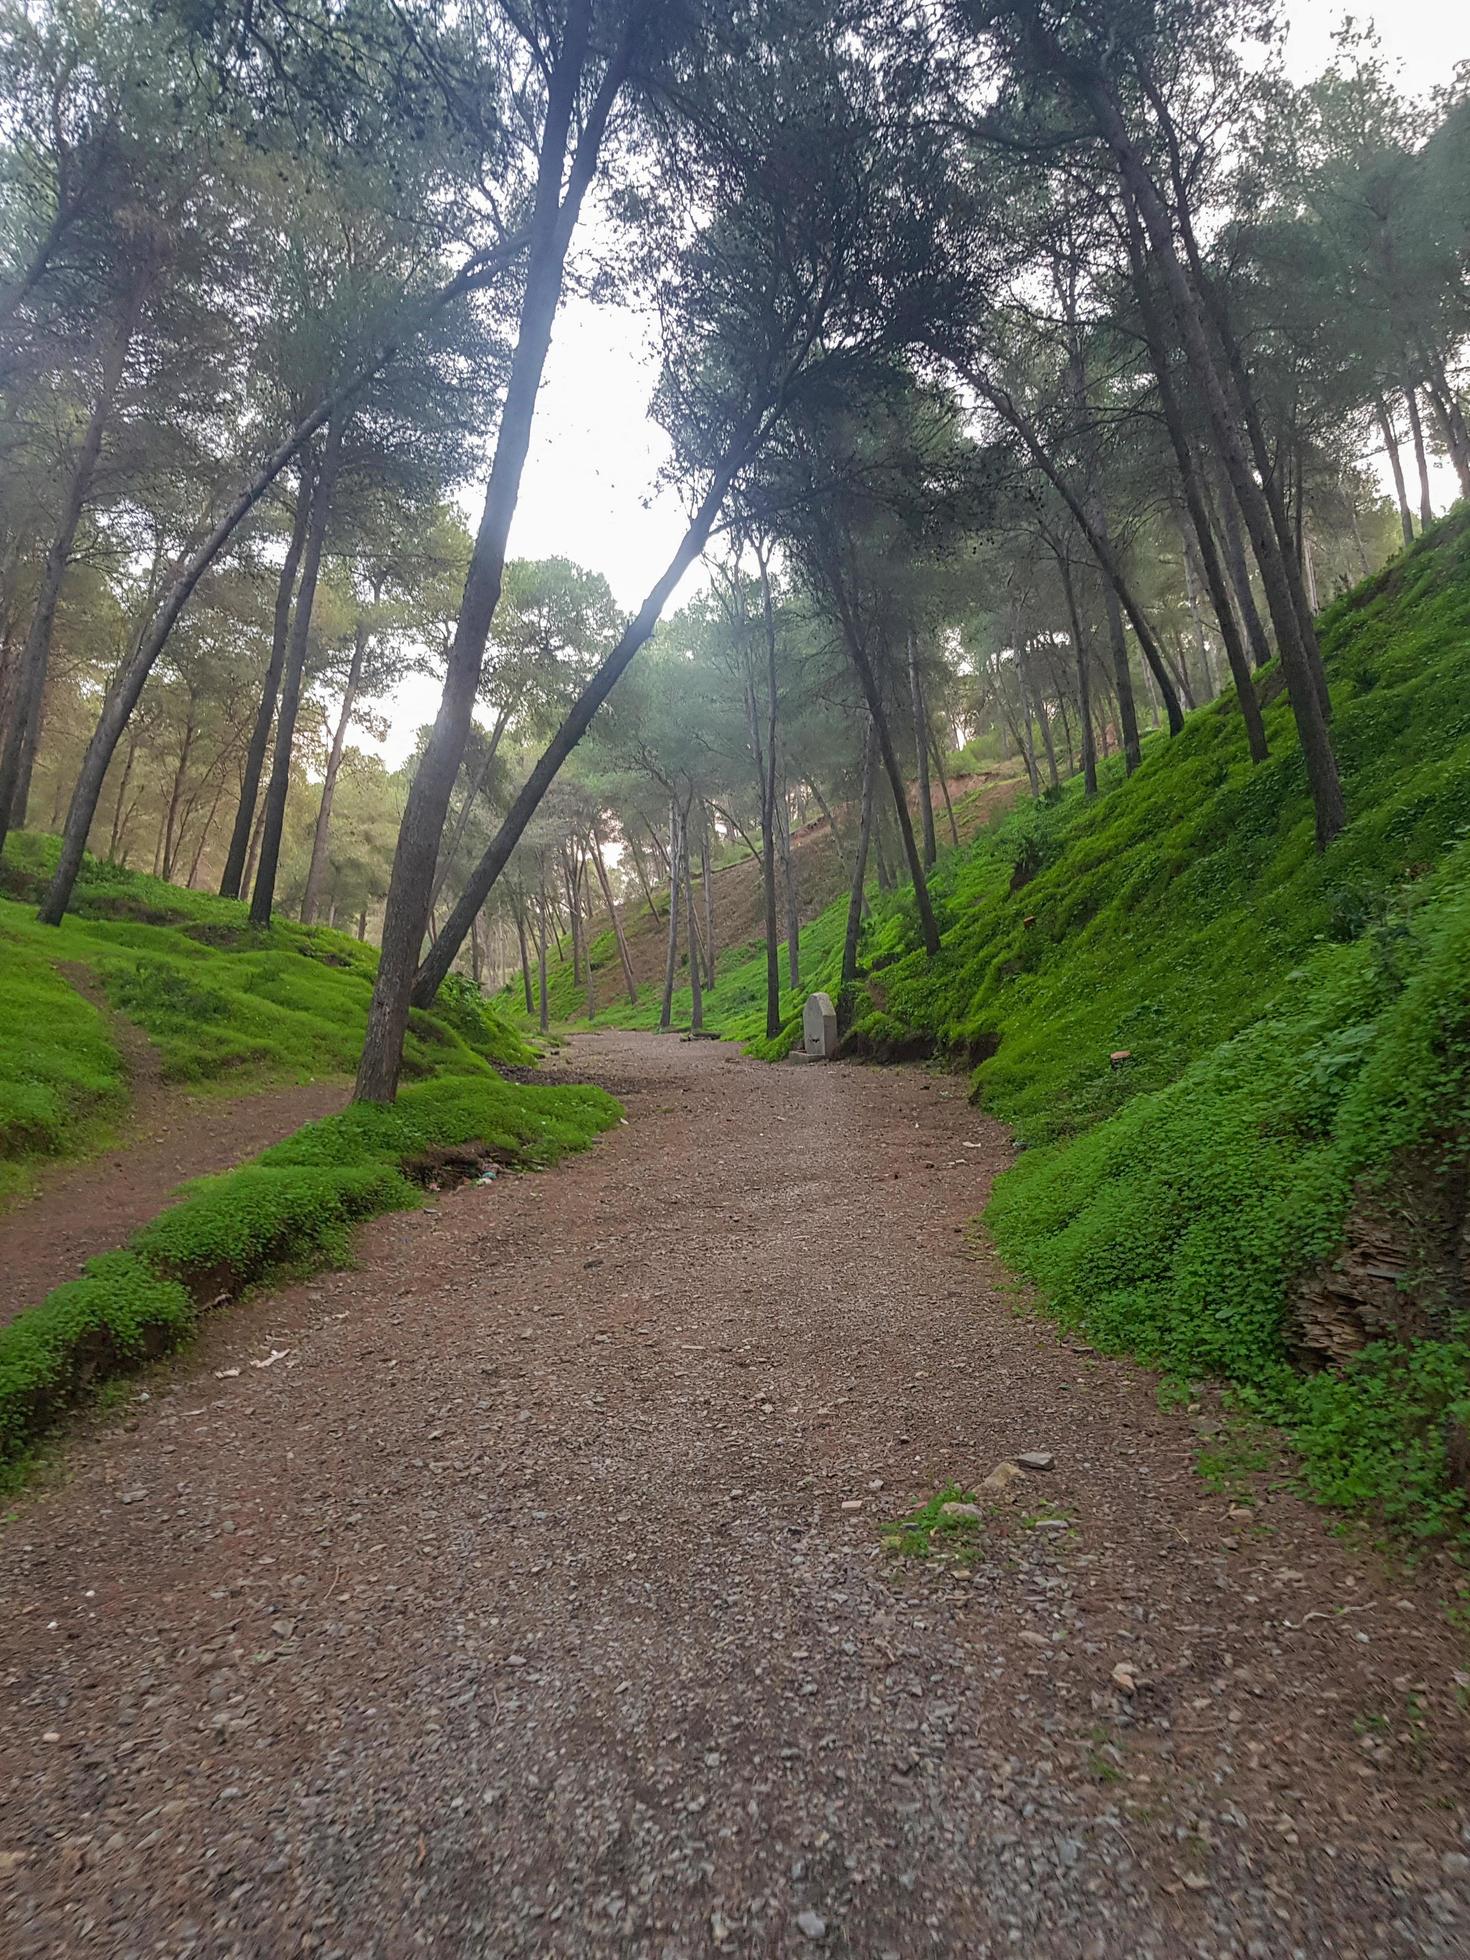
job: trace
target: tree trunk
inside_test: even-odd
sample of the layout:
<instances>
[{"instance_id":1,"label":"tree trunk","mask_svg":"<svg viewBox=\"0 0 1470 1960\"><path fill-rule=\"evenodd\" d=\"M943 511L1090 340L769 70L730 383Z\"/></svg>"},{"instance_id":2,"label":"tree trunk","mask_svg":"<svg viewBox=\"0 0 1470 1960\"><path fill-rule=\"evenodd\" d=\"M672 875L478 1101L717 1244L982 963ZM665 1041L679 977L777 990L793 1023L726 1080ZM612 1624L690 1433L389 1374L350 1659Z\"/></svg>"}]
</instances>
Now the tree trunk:
<instances>
[{"instance_id":1,"label":"tree trunk","mask_svg":"<svg viewBox=\"0 0 1470 1960\"><path fill-rule=\"evenodd\" d=\"M703 998L697 942L698 929L692 867L692 851L688 840L689 805L686 804L681 820L684 889L688 920L689 968L691 999L691 1031L697 1032L703 1029Z\"/></svg>"},{"instance_id":2,"label":"tree trunk","mask_svg":"<svg viewBox=\"0 0 1470 1960\"><path fill-rule=\"evenodd\" d=\"M1064 551L1053 543L1067 608L1078 680L1085 795L1091 798L1098 793L1097 756L1092 721L1089 662L1088 653L1082 630L1069 561Z\"/></svg>"},{"instance_id":3,"label":"tree trunk","mask_svg":"<svg viewBox=\"0 0 1470 1960\"><path fill-rule=\"evenodd\" d=\"M277 585L270 656L246 754L238 806L220 889L221 897L239 898L244 887L244 872L265 758L268 750L287 645L296 575L304 545L311 504L312 461L309 450L304 456L288 546Z\"/></svg>"},{"instance_id":4,"label":"tree trunk","mask_svg":"<svg viewBox=\"0 0 1470 1960\"><path fill-rule=\"evenodd\" d=\"M1260 563L1311 787L1319 848L1325 848L1347 819L1312 653L1316 639L1303 624L1304 599L1298 604L1266 496L1253 477L1215 363L1201 306L1175 252L1171 221L1152 180L1124 128L1116 103L1103 83L1094 81L1087 90L1102 133L1114 154L1121 177L1134 200L1167 285L1195 377L1201 387L1220 450Z\"/></svg>"},{"instance_id":5,"label":"tree trunk","mask_svg":"<svg viewBox=\"0 0 1470 1960\"><path fill-rule=\"evenodd\" d=\"M27 750L33 758L38 741L55 616L76 533L89 497L115 395L123 375L144 295L144 280L136 279L103 351L99 386L67 483L57 527L43 565L29 629L18 662L8 734L0 760L0 851L12 822L24 819L23 800L18 796Z\"/></svg>"},{"instance_id":6,"label":"tree trunk","mask_svg":"<svg viewBox=\"0 0 1470 1960\"><path fill-rule=\"evenodd\" d=\"M349 723L356 699L367 641L364 623L359 619L355 632L353 654L345 686L342 704L325 769L301 914L303 924L315 923L327 867L331 819L336 785L342 762Z\"/></svg>"},{"instance_id":7,"label":"tree trunk","mask_svg":"<svg viewBox=\"0 0 1470 1960\"><path fill-rule=\"evenodd\" d=\"M591 857L616 941L630 1004L637 1005L638 991L623 925L614 902L603 858L599 827L594 819L591 831Z\"/></svg>"},{"instance_id":8,"label":"tree trunk","mask_svg":"<svg viewBox=\"0 0 1470 1960\"><path fill-rule=\"evenodd\" d=\"M524 989L525 1010L528 1016L534 1011L533 993L523 899L513 898L513 908L515 919Z\"/></svg>"},{"instance_id":9,"label":"tree trunk","mask_svg":"<svg viewBox=\"0 0 1470 1960\"><path fill-rule=\"evenodd\" d=\"M926 868L931 868L937 860L937 844L929 769L927 717L917 656L915 637L910 628L907 641L908 670L916 753L916 776L923 842L923 860Z\"/></svg>"},{"instance_id":10,"label":"tree trunk","mask_svg":"<svg viewBox=\"0 0 1470 1960\"><path fill-rule=\"evenodd\" d=\"M569 166L566 147L584 77L592 0L571 0L560 47L551 67L537 171L526 278L486 496L448 661L440 707L405 803L386 902L380 958L354 1093L357 1100L388 1102L394 1098L426 917L449 801L461 764L482 672L484 652L501 593L506 547L530 442L534 413L562 289L567 251L597 160L606 123L624 78L629 51L626 38L607 64L602 83L584 107ZM453 941L450 960L487 895L483 892L463 909L457 905L441 937Z\"/></svg>"},{"instance_id":11,"label":"tree trunk","mask_svg":"<svg viewBox=\"0 0 1470 1960\"><path fill-rule=\"evenodd\" d=\"M450 280L417 306L350 376L316 404L256 470L198 546L184 559L126 665L109 687L99 719L85 753L68 810L57 867L37 915L42 923L58 925L68 907L111 758L141 695L149 673L200 579L283 469L325 423L352 401L413 337L453 301L484 285L492 272L505 269L525 248L525 234L517 233L484 251L472 254Z\"/></svg>"},{"instance_id":12,"label":"tree trunk","mask_svg":"<svg viewBox=\"0 0 1470 1960\"><path fill-rule=\"evenodd\" d=\"M833 813L814 778L807 778L808 786L823 818L826 823L843 871L850 877L851 873L850 862L842 836Z\"/></svg>"},{"instance_id":13,"label":"tree trunk","mask_svg":"<svg viewBox=\"0 0 1470 1960\"><path fill-rule=\"evenodd\" d=\"M114 863L119 860L117 855L122 833L124 804L134 765L138 743L136 730L130 738L118 787L107 851L107 860Z\"/></svg>"},{"instance_id":14,"label":"tree trunk","mask_svg":"<svg viewBox=\"0 0 1470 1960\"><path fill-rule=\"evenodd\" d=\"M313 490L311 510L302 561L301 580L282 677L271 772L264 801L264 822L249 915L252 926L263 927L270 923L290 779L290 766L318 577L333 497L342 437L342 418L335 415L329 424L320 473Z\"/></svg>"},{"instance_id":15,"label":"tree trunk","mask_svg":"<svg viewBox=\"0 0 1470 1960\"><path fill-rule=\"evenodd\" d=\"M1380 394L1375 403L1376 417L1391 472L1399 514L1403 544L1406 548L1414 542L1414 531L1405 478L1399 449L1386 401Z\"/></svg>"},{"instance_id":16,"label":"tree trunk","mask_svg":"<svg viewBox=\"0 0 1470 1960\"><path fill-rule=\"evenodd\" d=\"M873 825L875 799L876 745L872 723L870 718L865 729L863 753L860 827L851 880L841 974L841 984L845 987L855 982L864 899L867 860Z\"/></svg>"},{"instance_id":17,"label":"tree trunk","mask_svg":"<svg viewBox=\"0 0 1470 1960\"><path fill-rule=\"evenodd\" d=\"M543 865L539 894L538 971L539 1003L539 1028L542 1035L548 1031L549 1023L547 952L548 906Z\"/></svg>"},{"instance_id":18,"label":"tree trunk","mask_svg":"<svg viewBox=\"0 0 1470 1960\"><path fill-rule=\"evenodd\" d=\"M716 927L714 886L711 870L710 814L707 806L703 806L700 832L701 882L705 910L706 943L706 980L708 990L713 991L716 984Z\"/></svg>"},{"instance_id":19,"label":"tree trunk","mask_svg":"<svg viewBox=\"0 0 1470 1960\"><path fill-rule=\"evenodd\" d=\"M1434 521L1427 456L1416 391L1413 386L1405 386L1404 394L1418 479L1421 527L1427 527Z\"/></svg>"},{"instance_id":20,"label":"tree trunk","mask_svg":"<svg viewBox=\"0 0 1470 1960\"><path fill-rule=\"evenodd\" d=\"M680 845L677 802L671 797L669 858L670 868L670 894L667 926L666 963L659 1026L660 1032L667 1032L671 1026L673 998L677 968L680 873L679 851Z\"/></svg>"},{"instance_id":21,"label":"tree trunk","mask_svg":"<svg viewBox=\"0 0 1470 1960\"><path fill-rule=\"evenodd\" d=\"M754 695L751 689L752 741L761 777L761 829L763 897L766 950L766 1035L769 1040L778 1036L781 1027L779 949L777 918L775 809L778 729L778 645L766 552L758 552L766 652L767 732L763 750L754 720Z\"/></svg>"},{"instance_id":22,"label":"tree trunk","mask_svg":"<svg viewBox=\"0 0 1470 1960\"><path fill-rule=\"evenodd\" d=\"M799 920L799 894L792 869L791 830L791 814L784 782L778 804L778 836L781 854L783 887L785 900L788 984L793 989L800 986Z\"/></svg>"},{"instance_id":23,"label":"tree trunk","mask_svg":"<svg viewBox=\"0 0 1470 1960\"><path fill-rule=\"evenodd\" d=\"M174 865L175 833L184 781L196 734L194 701L191 695L189 710L181 740L178 761L171 780L163 830L161 875L165 881L171 881Z\"/></svg>"},{"instance_id":24,"label":"tree trunk","mask_svg":"<svg viewBox=\"0 0 1470 1960\"><path fill-rule=\"evenodd\" d=\"M938 734L931 729L930 738L931 754L935 770L938 775L953 845L958 848L960 841L947 775L943 761L942 750Z\"/></svg>"},{"instance_id":25,"label":"tree trunk","mask_svg":"<svg viewBox=\"0 0 1470 1960\"><path fill-rule=\"evenodd\" d=\"M761 420L751 415L736 430L675 553L612 650L580 692L511 805L497 833L473 871L441 935L441 943L423 963L413 985L413 1004L422 1006L431 1002L452 956L444 957L442 941L456 949L468 928L468 918L486 899L545 793L625 669L652 632L671 592L704 548L730 486L761 439ZM380 1067L392 1048L378 1041L364 1064L373 1083L384 1081ZM398 1049L392 1050L392 1059L401 1052L401 1030ZM395 1083L397 1060L393 1060L392 1076Z\"/></svg>"}]
</instances>

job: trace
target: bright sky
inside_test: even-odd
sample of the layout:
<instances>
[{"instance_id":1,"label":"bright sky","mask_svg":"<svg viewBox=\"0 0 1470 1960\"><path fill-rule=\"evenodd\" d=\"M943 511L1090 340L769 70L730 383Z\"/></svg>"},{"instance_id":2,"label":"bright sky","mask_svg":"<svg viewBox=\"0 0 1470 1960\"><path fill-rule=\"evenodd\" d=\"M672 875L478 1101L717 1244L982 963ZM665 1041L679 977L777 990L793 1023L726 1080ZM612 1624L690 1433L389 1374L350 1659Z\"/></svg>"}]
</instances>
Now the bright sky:
<instances>
[{"instance_id":1,"label":"bright sky","mask_svg":"<svg viewBox=\"0 0 1470 1960\"><path fill-rule=\"evenodd\" d=\"M510 545L512 556L531 558L561 554L605 575L619 603L631 610L641 599L677 545L685 521L678 498L654 486L667 441L645 414L658 363L652 324L633 312L574 300L563 306L552 346ZM1470 10L1463 0L1401 0L1383 16L1333 0L1283 0L1289 71L1303 80L1326 68L1333 54L1332 35L1346 15L1375 20L1384 50L1401 65L1402 85L1415 94L1448 80L1457 62L1470 59ZM405 685L391 706L392 726L381 752L395 765L411 749L417 727L432 718L438 703L439 682L420 676ZM478 522L484 484L476 484L463 497L471 528ZM1454 481L1446 465L1436 488L1442 505L1452 500ZM698 588L699 567L686 578L684 591Z\"/></svg>"}]
</instances>

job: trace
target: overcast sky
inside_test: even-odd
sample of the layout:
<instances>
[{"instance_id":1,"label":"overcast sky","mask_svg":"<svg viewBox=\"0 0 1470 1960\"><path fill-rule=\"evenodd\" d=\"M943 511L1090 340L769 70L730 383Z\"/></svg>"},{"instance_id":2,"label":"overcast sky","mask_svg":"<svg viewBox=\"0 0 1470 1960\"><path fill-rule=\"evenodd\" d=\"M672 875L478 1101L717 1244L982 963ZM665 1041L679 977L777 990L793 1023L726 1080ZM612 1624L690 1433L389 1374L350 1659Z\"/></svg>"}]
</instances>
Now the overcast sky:
<instances>
[{"instance_id":1,"label":"overcast sky","mask_svg":"<svg viewBox=\"0 0 1470 1960\"><path fill-rule=\"evenodd\" d=\"M533 558L560 554L604 574L621 606L635 608L676 547L684 522L678 498L654 488L667 448L662 432L645 415L657 371L651 325L633 312L571 300L559 315L509 547L512 557ZM1332 59L1332 34L1346 15L1375 19L1385 51L1400 64L1403 87L1420 94L1448 80L1457 61L1470 60L1470 9L1465 0L1402 0L1382 15L1335 0L1283 0L1289 72L1303 80L1321 71ZM404 686L390 706L391 730L381 752L395 764L411 749L417 727L432 717L438 703L439 681L420 676ZM484 485L469 485L462 498L472 530L478 521ZM1445 466L1438 487L1442 504L1453 500L1453 479ZM686 592L700 584L698 566L685 581Z\"/></svg>"}]
</instances>

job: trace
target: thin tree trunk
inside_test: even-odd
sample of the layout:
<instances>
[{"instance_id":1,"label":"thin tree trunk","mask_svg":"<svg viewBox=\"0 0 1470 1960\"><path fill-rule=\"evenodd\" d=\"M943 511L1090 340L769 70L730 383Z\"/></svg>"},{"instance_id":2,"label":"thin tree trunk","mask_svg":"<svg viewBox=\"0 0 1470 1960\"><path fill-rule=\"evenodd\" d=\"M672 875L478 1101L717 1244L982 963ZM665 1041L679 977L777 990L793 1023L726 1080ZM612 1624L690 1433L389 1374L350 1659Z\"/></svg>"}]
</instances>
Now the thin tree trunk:
<instances>
[{"instance_id":1,"label":"thin tree trunk","mask_svg":"<svg viewBox=\"0 0 1470 1960\"><path fill-rule=\"evenodd\" d=\"M637 1005L638 992L624 928L614 901L602 854L602 847L599 827L595 819L591 829L591 857L616 941L630 1004Z\"/></svg>"},{"instance_id":2,"label":"thin tree trunk","mask_svg":"<svg viewBox=\"0 0 1470 1960\"><path fill-rule=\"evenodd\" d=\"M953 845L958 848L960 840L950 789L943 760L941 744L937 732L931 730L930 739L931 755L935 770L938 775Z\"/></svg>"},{"instance_id":3,"label":"thin tree trunk","mask_svg":"<svg viewBox=\"0 0 1470 1960\"><path fill-rule=\"evenodd\" d=\"M283 832L296 720L299 707L314 603L327 525L331 510L342 437L342 418L334 417L329 425L320 473L312 494L312 507L302 561L301 579L282 678L271 773L264 801L265 817L250 910L251 925L262 928L270 923Z\"/></svg>"},{"instance_id":4,"label":"thin tree trunk","mask_svg":"<svg viewBox=\"0 0 1470 1960\"><path fill-rule=\"evenodd\" d=\"M706 978L708 990L713 991L716 984L716 927L714 886L711 870L710 812L707 806L702 806L702 816L700 833L701 881L705 912L706 940Z\"/></svg>"},{"instance_id":5,"label":"thin tree trunk","mask_svg":"<svg viewBox=\"0 0 1470 1960\"><path fill-rule=\"evenodd\" d=\"M492 274L511 264L525 247L525 234L517 233L486 251L473 254L451 280L418 305L354 372L319 402L263 462L176 573L127 664L109 688L82 763L70 803L55 872L37 915L42 923L58 925L68 907L111 759L164 644L201 578L287 464L328 420L350 403L385 366L389 365L410 339L455 300L485 285Z\"/></svg>"},{"instance_id":6,"label":"thin tree trunk","mask_svg":"<svg viewBox=\"0 0 1470 1960\"><path fill-rule=\"evenodd\" d=\"M687 803L681 819L681 834L683 841L683 872L685 897L689 928L689 968L691 999L691 1032L697 1032L703 1029L703 998L697 942L698 927L692 868L692 853L688 837L689 807Z\"/></svg>"},{"instance_id":7,"label":"thin tree trunk","mask_svg":"<svg viewBox=\"0 0 1470 1960\"><path fill-rule=\"evenodd\" d=\"M359 686L367 639L364 622L359 618L355 630L353 654L345 686L343 699L324 773L301 916L303 924L315 923L327 867L331 819L336 785L345 749L346 737Z\"/></svg>"},{"instance_id":8,"label":"thin tree trunk","mask_svg":"<svg viewBox=\"0 0 1470 1960\"><path fill-rule=\"evenodd\" d=\"M401 825L385 908L382 948L354 1092L357 1100L388 1102L396 1093L404 1037L423 937L424 921L453 785L458 775L482 673L485 646L501 594L506 548L531 438L534 413L563 286L566 257L585 194L594 176L604 130L625 76L630 49L626 36L608 60L601 85L584 106L568 163L568 140L582 87L591 25L592 0L572 0L550 74L538 162L526 279L483 511L448 660L440 707L410 788ZM442 937L460 944L486 893L482 892L462 913L457 905Z\"/></svg>"},{"instance_id":9,"label":"thin tree trunk","mask_svg":"<svg viewBox=\"0 0 1470 1960\"><path fill-rule=\"evenodd\" d=\"M548 1031L549 1021L547 950L548 907L544 869L543 865L539 894L538 971L539 1003L539 1028L542 1035ZM432 906L428 915L432 918Z\"/></svg>"},{"instance_id":10,"label":"thin tree trunk","mask_svg":"<svg viewBox=\"0 0 1470 1960\"><path fill-rule=\"evenodd\" d=\"M937 860L937 844L929 769L927 717L917 656L915 637L910 628L907 642L908 670L916 753L916 775L923 842L923 860L926 868L931 868Z\"/></svg>"},{"instance_id":11,"label":"thin tree trunk","mask_svg":"<svg viewBox=\"0 0 1470 1960\"><path fill-rule=\"evenodd\" d=\"M136 729L130 738L118 787L107 851L107 861L118 862L117 855L122 833L124 802L134 766L138 744Z\"/></svg>"},{"instance_id":12,"label":"thin tree trunk","mask_svg":"<svg viewBox=\"0 0 1470 1960\"><path fill-rule=\"evenodd\" d=\"M1097 754L1092 723L1089 659L1081 625L1069 560L1061 548L1053 543L1067 608L1078 679L1085 795L1091 797L1097 795Z\"/></svg>"},{"instance_id":13,"label":"thin tree trunk","mask_svg":"<svg viewBox=\"0 0 1470 1960\"><path fill-rule=\"evenodd\" d=\"M761 827L763 894L766 947L766 1037L771 1040L779 1034L781 1024L779 950L777 921L775 807L778 729L778 646L766 551L758 552L764 629L766 642L767 730L764 751L753 723L752 736L761 777Z\"/></svg>"},{"instance_id":14,"label":"thin tree trunk","mask_svg":"<svg viewBox=\"0 0 1470 1960\"><path fill-rule=\"evenodd\" d=\"M73 460L57 527L44 562L29 628L19 659L12 702L10 727L0 760L0 851L12 821L21 821L25 812L19 793L27 749L33 758L38 742L55 615L78 526L89 497L115 395L123 375L144 296L145 281L136 279L103 352L100 382L80 444Z\"/></svg>"},{"instance_id":15,"label":"thin tree trunk","mask_svg":"<svg viewBox=\"0 0 1470 1960\"><path fill-rule=\"evenodd\" d=\"M680 845L677 802L670 798L670 841L669 845L670 889L665 972L659 1026L660 1032L667 1032L671 1026L673 998L677 968L680 873L679 854Z\"/></svg>"},{"instance_id":16,"label":"thin tree trunk","mask_svg":"<svg viewBox=\"0 0 1470 1960\"><path fill-rule=\"evenodd\" d=\"M826 823L842 868L851 877L850 860L840 831L833 813L815 780L808 777L808 785L821 814Z\"/></svg>"},{"instance_id":17,"label":"thin tree trunk","mask_svg":"<svg viewBox=\"0 0 1470 1960\"><path fill-rule=\"evenodd\" d=\"M525 1010L528 1016L534 1012L534 1002L523 900L512 897L512 901L517 933L522 975L523 979Z\"/></svg>"},{"instance_id":18,"label":"thin tree trunk","mask_svg":"<svg viewBox=\"0 0 1470 1960\"><path fill-rule=\"evenodd\" d=\"M1375 403L1376 417L1390 468L1400 520L1402 538L1405 548L1413 543L1414 531L1405 478L1399 449L1387 403L1380 394Z\"/></svg>"},{"instance_id":19,"label":"thin tree trunk","mask_svg":"<svg viewBox=\"0 0 1470 1960\"><path fill-rule=\"evenodd\" d=\"M849 892L849 900L841 975L842 986L849 986L856 980L858 952L864 904L867 858L873 830L876 768L876 743L872 722L869 718L865 731L863 753L860 827Z\"/></svg>"},{"instance_id":20,"label":"thin tree trunk","mask_svg":"<svg viewBox=\"0 0 1470 1960\"><path fill-rule=\"evenodd\" d=\"M1427 527L1434 521L1427 456L1416 391L1413 386L1405 386L1404 394L1418 479L1421 527Z\"/></svg>"},{"instance_id":21,"label":"thin tree trunk","mask_svg":"<svg viewBox=\"0 0 1470 1960\"><path fill-rule=\"evenodd\" d=\"M270 656L246 754L240 796L220 888L221 896L239 898L244 887L244 873L266 754L268 750L287 645L296 575L304 545L311 504L312 467L309 450L303 457L301 481L296 500L291 534L277 585Z\"/></svg>"},{"instance_id":22,"label":"thin tree trunk","mask_svg":"<svg viewBox=\"0 0 1470 1960\"><path fill-rule=\"evenodd\" d=\"M799 894L792 869L791 818L789 803L783 782L783 791L778 804L778 835L781 854L786 916L786 935L788 984L793 989L800 986L799 921Z\"/></svg>"}]
</instances>

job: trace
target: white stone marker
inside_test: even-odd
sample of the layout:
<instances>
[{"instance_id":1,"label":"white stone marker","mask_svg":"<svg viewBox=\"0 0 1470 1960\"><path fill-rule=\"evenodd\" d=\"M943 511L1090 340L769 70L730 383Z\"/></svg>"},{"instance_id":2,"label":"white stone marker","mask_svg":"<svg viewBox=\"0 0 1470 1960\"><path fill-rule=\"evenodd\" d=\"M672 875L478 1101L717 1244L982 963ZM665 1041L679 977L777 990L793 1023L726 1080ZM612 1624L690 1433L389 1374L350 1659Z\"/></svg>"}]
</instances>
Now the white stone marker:
<instances>
[{"instance_id":1,"label":"white stone marker","mask_svg":"<svg viewBox=\"0 0 1470 1960\"><path fill-rule=\"evenodd\" d=\"M823 991L811 995L805 1004L804 1015L803 1050L809 1059L830 1059L834 1055L837 1044L837 1024L835 1010L829 996Z\"/></svg>"}]
</instances>

